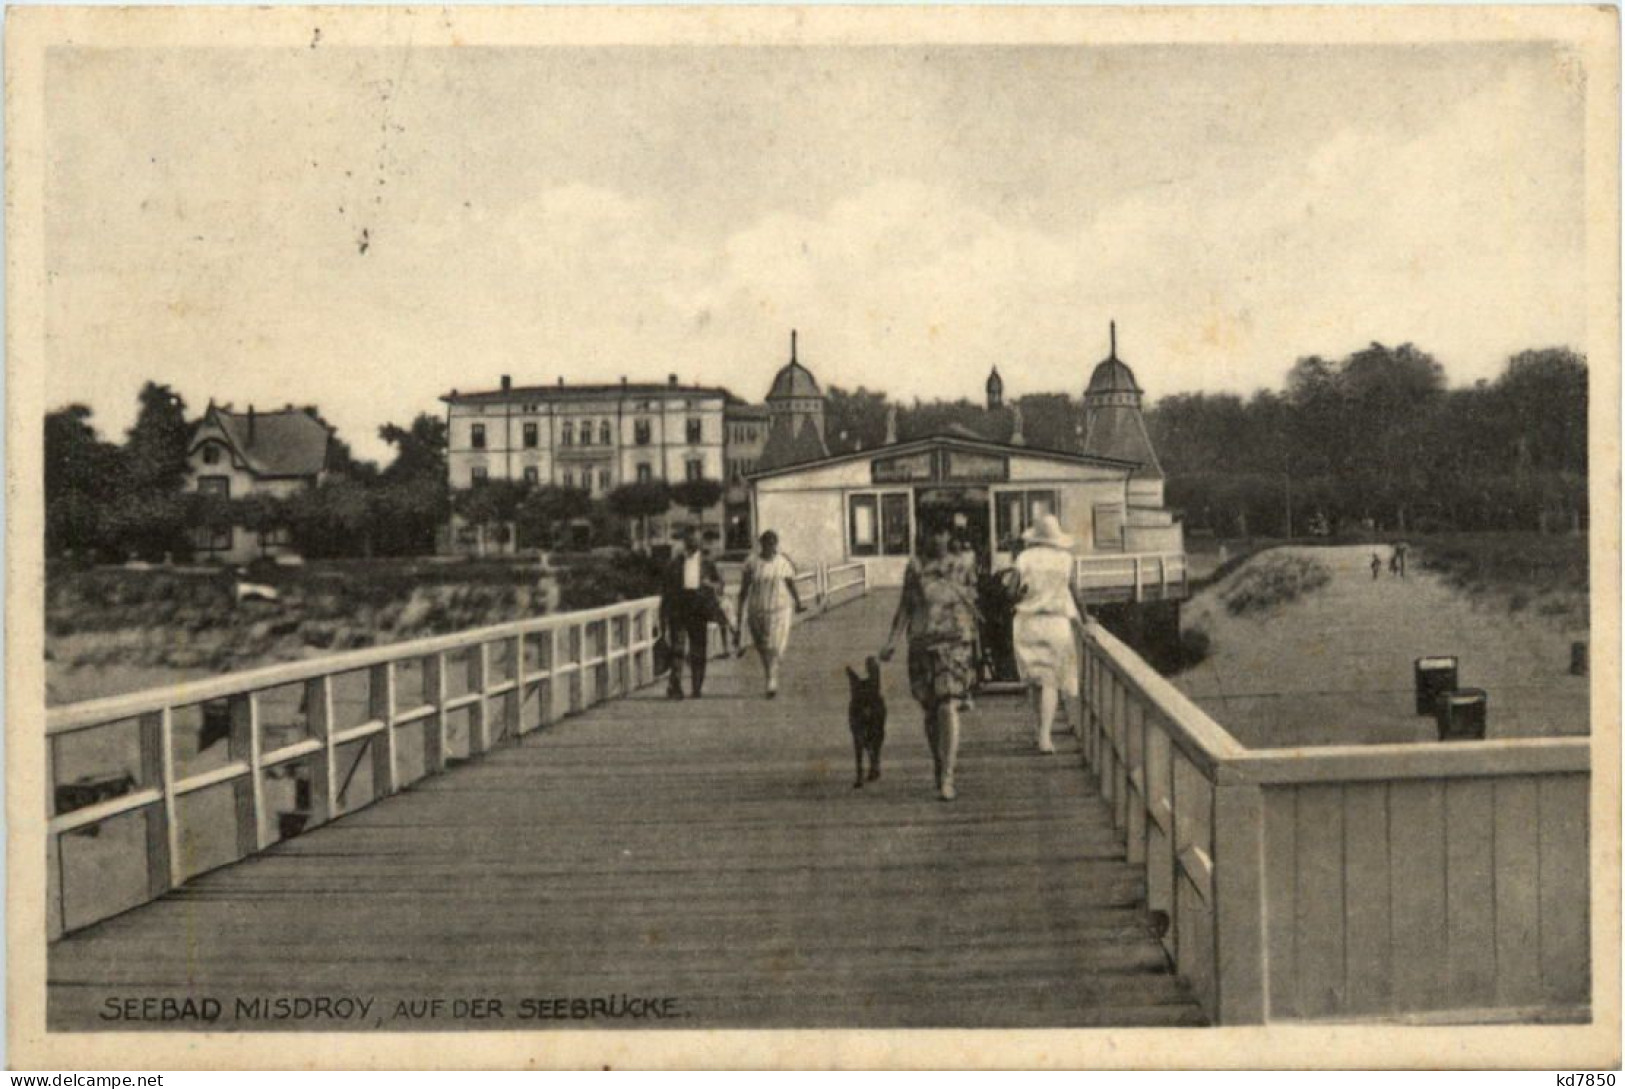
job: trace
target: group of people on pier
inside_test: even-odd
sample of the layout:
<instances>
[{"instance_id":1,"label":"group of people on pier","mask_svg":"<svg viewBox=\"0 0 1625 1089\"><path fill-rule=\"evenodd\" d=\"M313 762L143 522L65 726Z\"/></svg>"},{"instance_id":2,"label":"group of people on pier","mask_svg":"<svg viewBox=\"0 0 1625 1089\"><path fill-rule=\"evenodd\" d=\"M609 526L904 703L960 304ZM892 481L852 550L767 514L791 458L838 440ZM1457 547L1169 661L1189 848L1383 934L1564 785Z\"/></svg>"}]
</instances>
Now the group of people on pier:
<instances>
[{"instance_id":1,"label":"group of people on pier","mask_svg":"<svg viewBox=\"0 0 1625 1089\"><path fill-rule=\"evenodd\" d=\"M961 711L970 708L978 674L983 619L977 598L977 568L973 552L955 547L953 529L945 524L928 528L906 570L900 597L878 659L889 662L900 640L905 641L909 691L922 709L938 795L944 801L954 800ZM794 615L805 608L795 584L795 567L778 549L778 536L770 530L760 535L759 549L744 565L735 616L731 622L723 606L724 579L702 546L698 532L690 531L666 570L662 596L662 626L670 653L668 697L681 700L683 663L688 663L690 697L702 695L712 622L720 623L738 655L743 655L742 632L748 630L761 662L767 698L776 698ZM1072 590L1073 543L1053 515L1045 515L1024 533L1012 567L1003 573L1014 608L1012 640L1018 673L1030 690L1034 713L1034 741L1039 754L1054 754L1053 725L1061 698L1079 696L1079 639L1093 622L1077 606Z\"/></svg>"}]
</instances>

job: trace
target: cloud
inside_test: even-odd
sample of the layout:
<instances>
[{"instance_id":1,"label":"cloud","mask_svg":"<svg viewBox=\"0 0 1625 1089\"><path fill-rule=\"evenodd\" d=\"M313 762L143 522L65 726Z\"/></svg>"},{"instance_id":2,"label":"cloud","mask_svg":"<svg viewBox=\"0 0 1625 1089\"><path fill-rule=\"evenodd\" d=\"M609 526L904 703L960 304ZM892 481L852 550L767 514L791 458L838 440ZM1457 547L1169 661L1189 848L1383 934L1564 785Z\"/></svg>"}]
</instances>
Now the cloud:
<instances>
[{"instance_id":1,"label":"cloud","mask_svg":"<svg viewBox=\"0 0 1625 1089\"><path fill-rule=\"evenodd\" d=\"M1492 373L1512 350L1583 337L1581 164L1575 107L1536 65L1508 65L1502 77L1415 116L1379 112L1245 147L1194 140L1170 170L1119 178L1110 156L1077 155L1077 189L1035 210L948 171L855 172L847 184L839 158L818 163L820 199L795 190L749 193L733 220L691 215L648 162L613 181L545 178L522 162L490 189L482 189L424 121L406 112L417 151L391 150L385 187L367 178L365 216L355 210L361 182L322 170L343 142L331 134L297 155L284 149L264 182L231 200L203 199L205 166L183 164L140 185L110 182L149 160L141 140L89 147L94 179L62 167L61 198L88 218L57 216L50 308L53 403L89 399L112 432L128 424L141 378L175 382L190 400L316 401L362 453L378 457L377 426L437 408L441 392L494 385L503 372L522 382L664 376L723 383L756 400L785 356L788 328L801 329L802 356L826 384L879 387L901 396L979 396L987 369L998 364L1011 393L1081 389L1106 347L1106 321L1118 320L1121 350L1153 397L1193 388L1251 389L1276 383L1300 354L1341 355L1371 340L1412 341L1442 357L1456 382ZM363 226L372 241L363 255L354 240ZM236 152L214 148L215 169Z\"/></svg>"}]
</instances>

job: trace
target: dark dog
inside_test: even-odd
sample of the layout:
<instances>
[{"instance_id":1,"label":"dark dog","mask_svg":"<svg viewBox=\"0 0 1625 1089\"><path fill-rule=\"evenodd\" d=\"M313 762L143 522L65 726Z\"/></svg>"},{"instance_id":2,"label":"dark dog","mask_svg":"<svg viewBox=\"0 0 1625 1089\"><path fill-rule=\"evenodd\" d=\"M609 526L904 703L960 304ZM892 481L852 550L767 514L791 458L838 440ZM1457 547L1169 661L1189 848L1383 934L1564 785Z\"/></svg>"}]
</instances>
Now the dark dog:
<instances>
[{"instance_id":1,"label":"dark dog","mask_svg":"<svg viewBox=\"0 0 1625 1089\"><path fill-rule=\"evenodd\" d=\"M861 788L865 781L863 758L866 751L869 757L868 781L880 778L880 754L884 740L887 711L881 690L880 664L875 657L868 657L866 664L867 677L861 677L850 668L846 668L851 692L849 707L849 725L852 735L856 767L855 788Z\"/></svg>"}]
</instances>

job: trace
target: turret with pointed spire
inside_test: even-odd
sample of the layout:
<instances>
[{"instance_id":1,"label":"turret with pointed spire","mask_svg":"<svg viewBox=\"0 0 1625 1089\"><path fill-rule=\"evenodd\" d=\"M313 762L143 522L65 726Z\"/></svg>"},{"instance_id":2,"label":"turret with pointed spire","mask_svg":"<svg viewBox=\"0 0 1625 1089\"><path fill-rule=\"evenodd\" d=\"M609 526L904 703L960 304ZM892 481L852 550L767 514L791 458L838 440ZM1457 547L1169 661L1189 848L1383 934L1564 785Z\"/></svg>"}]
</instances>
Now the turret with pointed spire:
<instances>
[{"instance_id":1,"label":"turret with pointed spire","mask_svg":"<svg viewBox=\"0 0 1625 1089\"><path fill-rule=\"evenodd\" d=\"M1003 404L1003 382L995 365L986 382L986 404L989 411L998 410Z\"/></svg>"},{"instance_id":2,"label":"turret with pointed spire","mask_svg":"<svg viewBox=\"0 0 1625 1089\"><path fill-rule=\"evenodd\" d=\"M1117 357L1115 321L1110 323L1110 347L1108 357L1096 366L1084 394L1083 453L1137 462L1139 466L1133 477L1161 480L1162 474L1143 419L1142 407L1143 391L1138 385L1132 370Z\"/></svg>"},{"instance_id":3,"label":"turret with pointed spire","mask_svg":"<svg viewBox=\"0 0 1625 1089\"><path fill-rule=\"evenodd\" d=\"M769 416L769 433L757 467L767 469L828 456L824 430L825 398L814 376L798 359L798 334L792 328L790 339L790 359L776 374L765 400Z\"/></svg>"}]
</instances>

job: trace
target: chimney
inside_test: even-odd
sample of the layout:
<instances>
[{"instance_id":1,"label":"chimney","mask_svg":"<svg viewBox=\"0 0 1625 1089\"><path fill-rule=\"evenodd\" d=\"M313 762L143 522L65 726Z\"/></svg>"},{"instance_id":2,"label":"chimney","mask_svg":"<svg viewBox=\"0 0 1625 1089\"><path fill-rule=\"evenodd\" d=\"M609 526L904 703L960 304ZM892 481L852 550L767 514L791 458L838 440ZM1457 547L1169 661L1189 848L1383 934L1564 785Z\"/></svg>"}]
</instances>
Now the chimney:
<instances>
[{"instance_id":1,"label":"chimney","mask_svg":"<svg viewBox=\"0 0 1625 1089\"><path fill-rule=\"evenodd\" d=\"M256 414L254 406L250 404L247 411L248 433L248 440L249 444L255 443L256 421Z\"/></svg>"},{"instance_id":2,"label":"chimney","mask_svg":"<svg viewBox=\"0 0 1625 1089\"><path fill-rule=\"evenodd\" d=\"M678 376L674 373L668 375L668 386L675 389L678 385Z\"/></svg>"},{"instance_id":3,"label":"chimney","mask_svg":"<svg viewBox=\"0 0 1625 1089\"><path fill-rule=\"evenodd\" d=\"M565 380L562 375L557 378L557 385L562 388L565 384Z\"/></svg>"},{"instance_id":4,"label":"chimney","mask_svg":"<svg viewBox=\"0 0 1625 1089\"><path fill-rule=\"evenodd\" d=\"M624 392L628 386L628 377L624 375L620 377L620 384Z\"/></svg>"},{"instance_id":5,"label":"chimney","mask_svg":"<svg viewBox=\"0 0 1625 1089\"><path fill-rule=\"evenodd\" d=\"M503 392L509 392L512 387L511 376L507 374L501 375L501 388Z\"/></svg>"}]
</instances>

